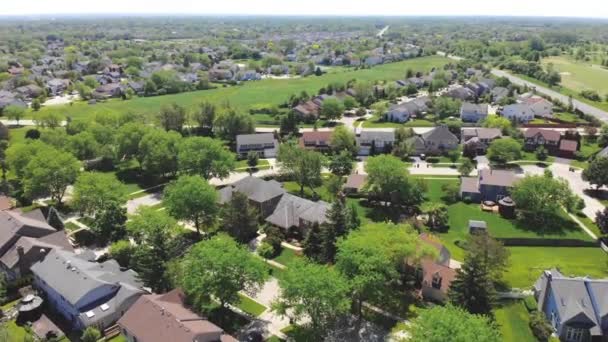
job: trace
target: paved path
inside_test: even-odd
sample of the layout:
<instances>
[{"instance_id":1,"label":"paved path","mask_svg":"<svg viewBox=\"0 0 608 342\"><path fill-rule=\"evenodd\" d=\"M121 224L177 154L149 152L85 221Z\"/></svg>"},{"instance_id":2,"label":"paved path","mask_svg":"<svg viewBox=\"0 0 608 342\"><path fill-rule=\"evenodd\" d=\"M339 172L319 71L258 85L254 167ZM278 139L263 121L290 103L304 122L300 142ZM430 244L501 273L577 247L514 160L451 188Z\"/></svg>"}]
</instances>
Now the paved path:
<instances>
[{"instance_id":1,"label":"paved path","mask_svg":"<svg viewBox=\"0 0 608 342\"><path fill-rule=\"evenodd\" d=\"M558 100L566 105L569 101L569 97L556 91L536 84L525 80L519 77L513 75L503 70L496 69L492 69L491 73L498 77L506 77L513 83L522 86L527 85L528 87L535 88L537 92ZM573 98L572 102L575 108L583 112L583 113L591 115L605 122L608 122L608 112L605 111Z\"/></svg>"},{"instance_id":2,"label":"paved path","mask_svg":"<svg viewBox=\"0 0 608 342\"><path fill-rule=\"evenodd\" d=\"M162 199L162 192L157 192L159 193L154 193L133 199L127 201L127 213L131 215L136 213L138 208L141 206L153 206L161 203Z\"/></svg>"}]
</instances>

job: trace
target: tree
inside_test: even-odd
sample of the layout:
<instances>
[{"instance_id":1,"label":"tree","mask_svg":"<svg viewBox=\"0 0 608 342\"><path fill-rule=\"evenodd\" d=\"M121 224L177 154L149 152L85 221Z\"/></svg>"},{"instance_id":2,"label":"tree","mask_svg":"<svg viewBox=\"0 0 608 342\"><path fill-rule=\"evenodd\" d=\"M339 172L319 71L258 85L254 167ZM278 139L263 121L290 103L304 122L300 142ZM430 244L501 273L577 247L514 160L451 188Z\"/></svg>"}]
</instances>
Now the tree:
<instances>
[{"instance_id":1,"label":"tree","mask_svg":"<svg viewBox=\"0 0 608 342\"><path fill-rule=\"evenodd\" d=\"M36 99L33 99L31 103L31 108L35 111L39 111L41 107L41 105L40 100Z\"/></svg>"},{"instance_id":2,"label":"tree","mask_svg":"<svg viewBox=\"0 0 608 342\"><path fill-rule=\"evenodd\" d=\"M258 214L256 209L250 205L247 196L239 192L234 192L230 201L221 211L221 229L224 231L238 242L243 244L248 242L254 237L255 237L258 230Z\"/></svg>"},{"instance_id":3,"label":"tree","mask_svg":"<svg viewBox=\"0 0 608 342\"><path fill-rule=\"evenodd\" d=\"M529 175L519 181L515 184L511 194L513 199L517 204L521 217L527 221L534 224L538 227L545 227L549 222L558 217L559 212L563 206L568 209L572 209L576 203L576 197L570 189L567 182L562 179L556 179L546 175L533 176Z\"/></svg>"},{"instance_id":4,"label":"tree","mask_svg":"<svg viewBox=\"0 0 608 342\"><path fill-rule=\"evenodd\" d=\"M200 242L193 246L184 257L179 266L180 272L180 284L183 289L196 305L202 308L212 304L212 299L219 301L221 306L225 308L227 304L234 304L240 302L239 291L255 292L263 284L267 277L266 267L262 260L255 257L229 237L221 234L210 239Z\"/></svg>"},{"instance_id":5,"label":"tree","mask_svg":"<svg viewBox=\"0 0 608 342\"><path fill-rule=\"evenodd\" d=\"M167 210L172 216L176 218L193 222L196 229L199 234L202 226L210 226L215 222L216 216L219 210L217 202L218 195L214 187L210 185L203 179L197 176L189 176L185 175L180 177L165 188L163 197L163 201Z\"/></svg>"},{"instance_id":6,"label":"tree","mask_svg":"<svg viewBox=\"0 0 608 342\"><path fill-rule=\"evenodd\" d=\"M255 130L252 116L245 113L238 113L233 110L229 109L224 112L219 114L214 121L214 131L219 137L232 143L236 140L236 136L240 134L246 134L253 133Z\"/></svg>"},{"instance_id":7,"label":"tree","mask_svg":"<svg viewBox=\"0 0 608 342\"><path fill-rule=\"evenodd\" d=\"M597 211L595 221L603 235L608 235L608 208L604 208L604 210L602 211Z\"/></svg>"},{"instance_id":8,"label":"tree","mask_svg":"<svg viewBox=\"0 0 608 342\"><path fill-rule=\"evenodd\" d=\"M186 120L186 112L185 108L175 103L173 103L169 105L163 105L158 113L157 118L160 123L161 127L168 131L172 130L180 133Z\"/></svg>"},{"instance_id":9,"label":"tree","mask_svg":"<svg viewBox=\"0 0 608 342\"><path fill-rule=\"evenodd\" d=\"M333 198L337 198L339 197L344 185L344 181L343 177L334 174L330 174L326 181L326 187L329 193Z\"/></svg>"},{"instance_id":10,"label":"tree","mask_svg":"<svg viewBox=\"0 0 608 342\"><path fill-rule=\"evenodd\" d=\"M84 342L96 342L101 339L102 336L100 332L96 328L92 327L87 327L84 331L81 337L81 341Z\"/></svg>"},{"instance_id":11,"label":"tree","mask_svg":"<svg viewBox=\"0 0 608 342\"><path fill-rule=\"evenodd\" d=\"M321 107L320 114L328 120L334 120L339 119L342 117L344 110L344 105L338 100L334 98L328 98L323 101Z\"/></svg>"},{"instance_id":12,"label":"tree","mask_svg":"<svg viewBox=\"0 0 608 342\"><path fill-rule=\"evenodd\" d=\"M498 342L502 340L500 332L490 318L480 315L475 315L453 306L450 305L446 306L434 306L429 309L422 310L418 316L412 322L408 330L411 341L422 342L466 341L491 342Z\"/></svg>"},{"instance_id":13,"label":"tree","mask_svg":"<svg viewBox=\"0 0 608 342\"><path fill-rule=\"evenodd\" d=\"M403 261L409 258L417 258L419 240L416 232L410 226L401 226L385 223L376 223L363 226L358 230L353 231L338 242L338 252L336 258L336 269L347 278L351 286L351 295L357 307L359 319L362 314L362 303L367 300L379 299L387 291L392 281L399 278Z\"/></svg>"},{"instance_id":14,"label":"tree","mask_svg":"<svg viewBox=\"0 0 608 342\"><path fill-rule=\"evenodd\" d=\"M74 189L72 199L72 203L73 207L82 213L93 215L108 202L112 202L123 203L126 198L126 187L118 180L114 174L108 173L84 172L79 175L74 185Z\"/></svg>"},{"instance_id":15,"label":"tree","mask_svg":"<svg viewBox=\"0 0 608 342\"><path fill-rule=\"evenodd\" d=\"M423 188L420 183L409 179L406 165L396 157L388 155L382 155L368 158L365 165L365 170L368 176L366 186L366 188L372 197L388 205L400 205L413 206L422 203L423 199Z\"/></svg>"},{"instance_id":16,"label":"tree","mask_svg":"<svg viewBox=\"0 0 608 342\"><path fill-rule=\"evenodd\" d=\"M49 196L60 205L63 197L68 186L75 182L80 170L80 163L69 153L50 148L44 153L40 153L34 156L29 162L25 168L22 181L24 186L25 195L29 197L50 195Z\"/></svg>"},{"instance_id":17,"label":"tree","mask_svg":"<svg viewBox=\"0 0 608 342\"><path fill-rule=\"evenodd\" d=\"M185 173L199 175L208 180L213 177L224 178L228 176L235 166L235 155L231 152L218 140L206 137L192 137L183 139L179 142L177 158L179 170Z\"/></svg>"},{"instance_id":18,"label":"tree","mask_svg":"<svg viewBox=\"0 0 608 342\"><path fill-rule=\"evenodd\" d=\"M330 158L330 161L328 167L331 172L336 175L340 176L344 176L349 175L352 171L354 165L353 160L352 154L345 150L337 154Z\"/></svg>"},{"instance_id":19,"label":"tree","mask_svg":"<svg viewBox=\"0 0 608 342\"><path fill-rule=\"evenodd\" d=\"M140 143L145 134L151 131L151 127L134 122L129 122L119 127L115 136L115 140L117 151L118 159L129 158L135 157L138 153Z\"/></svg>"},{"instance_id":20,"label":"tree","mask_svg":"<svg viewBox=\"0 0 608 342\"><path fill-rule=\"evenodd\" d=\"M422 212L428 216L427 223L430 229L441 230L448 226L448 210L446 204L440 203L430 202L423 207Z\"/></svg>"},{"instance_id":21,"label":"tree","mask_svg":"<svg viewBox=\"0 0 608 342\"><path fill-rule=\"evenodd\" d=\"M127 220L127 212L120 202L112 201L105 201L97 210L97 214L95 218L94 224L90 227L92 231L103 244L108 241L117 241L125 237L126 233L126 229L125 224Z\"/></svg>"},{"instance_id":22,"label":"tree","mask_svg":"<svg viewBox=\"0 0 608 342\"><path fill-rule=\"evenodd\" d=\"M121 267L129 268L131 263L131 259L132 259L135 248L128 240L118 240L110 245L109 254L112 259L116 260Z\"/></svg>"},{"instance_id":23,"label":"tree","mask_svg":"<svg viewBox=\"0 0 608 342\"><path fill-rule=\"evenodd\" d=\"M258 164L259 159L259 155L257 152L253 151L249 151L247 155L247 159L248 169L251 176L252 173L254 168L256 168Z\"/></svg>"},{"instance_id":24,"label":"tree","mask_svg":"<svg viewBox=\"0 0 608 342\"><path fill-rule=\"evenodd\" d=\"M321 153L310 150L303 149L293 144L280 144L277 160L281 163L281 168L289 177L293 178L300 187L300 194L303 195L305 187L309 187L314 193L314 188L322 184L321 173L322 169L325 164L325 159Z\"/></svg>"},{"instance_id":25,"label":"tree","mask_svg":"<svg viewBox=\"0 0 608 342\"><path fill-rule=\"evenodd\" d=\"M608 158L604 157L598 157L591 162L588 167L584 170L582 174L583 180L587 181L591 184L596 186L598 189L603 186L608 184Z\"/></svg>"},{"instance_id":26,"label":"tree","mask_svg":"<svg viewBox=\"0 0 608 342\"><path fill-rule=\"evenodd\" d=\"M195 110L193 114L193 118L197 123L199 127L204 128L208 128L209 130L213 130L213 125L216 115L216 106L209 102L204 102L199 105L197 110Z\"/></svg>"},{"instance_id":27,"label":"tree","mask_svg":"<svg viewBox=\"0 0 608 342\"><path fill-rule=\"evenodd\" d=\"M143 171L149 176L161 177L170 174L175 174L177 171L178 160L177 162L178 150L178 145L181 139L180 133L174 132L166 132L158 129L154 129L147 133L141 138L137 158Z\"/></svg>"},{"instance_id":28,"label":"tree","mask_svg":"<svg viewBox=\"0 0 608 342\"><path fill-rule=\"evenodd\" d=\"M452 282L448 294L451 303L464 309L473 314L479 314L490 315L492 311L492 307L496 299L496 291L490 274L488 270L488 266L484 261L480 254L476 254L466 253L464 262L458 271L455 278Z\"/></svg>"},{"instance_id":29,"label":"tree","mask_svg":"<svg viewBox=\"0 0 608 342\"><path fill-rule=\"evenodd\" d=\"M334 129L331 135L330 142L331 147L335 153L341 153L342 151L346 151L353 156L357 154L358 150L356 143L356 138L354 133L344 126L339 126Z\"/></svg>"},{"instance_id":30,"label":"tree","mask_svg":"<svg viewBox=\"0 0 608 342\"><path fill-rule=\"evenodd\" d=\"M25 114L25 108L15 105L10 105L6 107L5 107L3 111L3 115L4 114L11 120L15 120L18 126L19 124L20 119L22 119Z\"/></svg>"},{"instance_id":31,"label":"tree","mask_svg":"<svg viewBox=\"0 0 608 342\"><path fill-rule=\"evenodd\" d=\"M452 116L458 116L460 109L461 105L461 101L447 97L442 97L436 98L433 104L433 109L436 115L443 119Z\"/></svg>"},{"instance_id":32,"label":"tree","mask_svg":"<svg viewBox=\"0 0 608 342\"><path fill-rule=\"evenodd\" d=\"M99 145L92 134L88 132L82 132L75 135L69 136L67 143L67 150L71 152L74 156L80 160L87 160L95 158L99 150Z\"/></svg>"},{"instance_id":33,"label":"tree","mask_svg":"<svg viewBox=\"0 0 608 342\"><path fill-rule=\"evenodd\" d=\"M323 245L321 228L318 222L315 222L308 228L305 239L303 242L303 252L309 259L319 263L323 262L322 258L323 249Z\"/></svg>"},{"instance_id":34,"label":"tree","mask_svg":"<svg viewBox=\"0 0 608 342\"><path fill-rule=\"evenodd\" d=\"M522 147L520 143L514 139L510 138L501 138L493 141L490 145L487 150L487 157L492 161L501 164L506 164L507 162L517 160L521 158L521 153Z\"/></svg>"},{"instance_id":35,"label":"tree","mask_svg":"<svg viewBox=\"0 0 608 342\"><path fill-rule=\"evenodd\" d=\"M541 161L543 161L547 159L548 157L548 153L545 147L544 146L540 146L536 149L535 154L536 158Z\"/></svg>"},{"instance_id":36,"label":"tree","mask_svg":"<svg viewBox=\"0 0 608 342\"><path fill-rule=\"evenodd\" d=\"M505 248L501 242L493 238L487 234L474 234L469 237L467 241L467 252L474 257L480 257L487 270L494 282L500 281L509 264L509 250Z\"/></svg>"},{"instance_id":37,"label":"tree","mask_svg":"<svg viewBox=\"0 0 608 342\"><path fill-rule=\"evenodd\" d=\"M44 154L52 149L52 147L38 140L27 140L23 143L10 144L6 151L6 162L8 166L15 174L19 178L23 178L26 167L31 160L39 154Z\"/></svg>"},{"instance_id":38,"label":"tree","mask_svg":"<svg viewBox=\"0 0 608 342\"><path fill-rule=\"evenodd\" d=\"M280 296L272 305L273 310L283 316L288 316L292 319L297 320L304 317L310 317L310 327L320 340L331 326L335 323L337 318L347 314L350 306L348 281L332 268L303 261L294 261L279 279L279 285L282 290Z\"/></svg>"},{"instance_id":39,"label":"tree","mask_svg":"<svg viewBox=\"0 0 608 342\"><path fill-rule=\"evenodd\" d=\"M535 311L530 313L530 319L529 326L532 331L533 335L537 338L538 341L544 342L549 341L554 331L552 326L548 322L544 312L540 311Z\"/></svg>"},{"instance_id":40,"label":"tree","mask_svg":"<svg viewBox=\"0 0 608 342\"><path fill-rule=\"evenodd\" d=\"M470 173L474 170L474 166L470 159L468 158L463 158L462 163L458 166L458 170L460 174L462 177L466 177L470 175Z\"/></svg>"},{"instance_id":41,"label":"tree","mask_svg":"<svg viewBox=\"0 0 608 342\"><path fill-rule=\"evenodd\" d=\"M490 128L496 128L501 129L502 132L506 132L507 130L511 128L512 124L510 120L504 117L495 115L489 115L483 120L482 125L483 127Z\"/></svg>"}]
</instances>

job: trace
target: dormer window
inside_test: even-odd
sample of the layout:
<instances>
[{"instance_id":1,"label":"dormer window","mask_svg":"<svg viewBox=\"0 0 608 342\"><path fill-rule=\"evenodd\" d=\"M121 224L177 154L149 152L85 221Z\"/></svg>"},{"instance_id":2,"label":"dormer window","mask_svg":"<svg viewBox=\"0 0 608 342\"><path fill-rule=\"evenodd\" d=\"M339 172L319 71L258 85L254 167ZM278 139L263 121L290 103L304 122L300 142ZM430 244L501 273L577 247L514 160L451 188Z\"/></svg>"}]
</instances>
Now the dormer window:
<instances>
[{"instance_id":1,"label":"dormer window","mask_svg":"<svg viewBox=\"0 0 608 342\"><path fill-rule=\"evenodd\" d=\"M441 289L442 277L438 274L440 273L436 273L433 275L432 282L432 287L436 289Z\"/></svg>"}]
</instances>

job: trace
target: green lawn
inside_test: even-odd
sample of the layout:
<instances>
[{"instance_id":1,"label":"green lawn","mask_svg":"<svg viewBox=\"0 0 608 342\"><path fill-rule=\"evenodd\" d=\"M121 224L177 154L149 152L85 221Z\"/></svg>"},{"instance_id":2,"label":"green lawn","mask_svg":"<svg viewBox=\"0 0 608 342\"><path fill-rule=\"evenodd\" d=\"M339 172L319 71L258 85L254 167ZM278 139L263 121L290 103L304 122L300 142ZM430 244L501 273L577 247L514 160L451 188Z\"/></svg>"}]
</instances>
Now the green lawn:
<instances>
[{"instance_id":1,"label":"green lawn","mask_svg":"<svg viewBox=\"0 0 608 342\"><path fill-rule=\"evenodd\" d=\"M544 231L540 231L535 227L527 227L519 222L514 220L508 220L503 218L498 214L481 211L479 204L467 204L460 202L449 206L449 228L447 232L438 234L439 237L450 251L454 259L463 260L465 251L456 245L458 241L465 241L469 235L468 228L468 220L481 220L487 223L489 232L493 237L504 238L513 238L517 237L524 238L566 238L573 239L590 240L590 237L574 222L566 218L565 213L558 225L550 227Z\"/></svg>"},{"instance_id":2,"label":"green lawn","mask_svg":"<svg viewBox=\"0 0 608 342\"><path fill-rule=\"evenodd\" d=\"M272 260L281 264L285 266L289 266L290 263L297 259L301 258L294 250L287 248L282 248L281 252L278 256L273 259Z\"/></svg>"},{"instance_id":3,"label":"green lawn","mask_svg":"<svg viewBox=\"0 0 608 342\"><path fill-rule=\"evenodd\" d=\"M109 342L127 342L127 340L125 336L121 334L120 334L106 341Z\"/></svg>"},{"instance_id":4,"label":"green lawn","mask_svg":"<svg viewBox=\"0 0 608 342\"><path fill-rule=\"evenodd\" d=\"M79 226L72 222L68 222L64 224L66 230L70 231L74 231L80 229L80 226Z\"/></svg>"},{"instance_id":5,"label":"green lawn","mask_svg":"<svg viewBox=\"0 0 608 342\"><path fill-rule=\"evenodd\" d=\"M388 128L411 127L434 127L436 123L423 119L419 119L411 120L405 123L384 122L377 119L371 118L373 119L368 120L363 123L363 127L372 128Z\"/></svg>"},{"instance_id":6,"label":"green lawn","mask_svg":"<svg viewBox=\"0 0 608 342\"><path fill-rule=\"evenodd\" d=\"M459 184L457 179L450 180L444 179L426 179L427 189L425 196L426 200L430 202L441 202L444 194L442 187L447 184L454 184L458 185Z\"/></svg>"},{"instance_id":7,"label":"green lawn","mask_svg":"<svg viewBox=\"0 0 608 342\"><path fill-rule=\"evenodd\" d=\"M257 317L261 315L267 308L263 305L246 296L239 294L240 300L240 301L236 306L240 309L249 314L255 317Z\"/></svg>"},{"instance_id":8,"label":"green lawn","mask_svg":"<svg viewBox=\"0 0 608 342\"><path fill-rule=\"evenodd\" d=\"M270 163L265 159L260 159L256 167L259 169L268 168L270 165ZM247 160L245 159L237 161L237 162L235 166L236 169L246 168L248 167Z\"/></svg>"},{"instance_id":9,"label":"green lawn","mask_svg":"<svg viewBox=\"0 0 608 342\"><path fill-rule=\"evenodd\" d=\"M529 314L522 301L517 300L501 301L498 306L494 311L495 318L502 334L502 341L507 342L537 342L529 326Z\"/></svg>"},{"instance_id":10,"label":"green lawn","mask_svg":"<svg viewBox=\"0 0 608 342\"><path fill-rule=\"evenodd\" d=\"M5 323L6 331L8 335L8 341L25 341L27 336L32 337L31 334L22 327L17 325L14 320L12 320Z\"/></svg>"},{"instance_id":11,"label":"green lawn","mask_svg":"<svg viewBox=\"0 0 608 342\"><path fill-rule=\"evenodd\" d=\"M383 80L392 81L402 78L407 68L428 72L432 67L440 67L447 63L448 59L438 56L429 56L398 62L381 65L370 69L356 70L349 68L336 68L336 71L318 77L314 76L287 80L267 79L255 82L247 82L240 86L236 86L162 96L136 98L129 100L116 99L94 105L89 105L84 102L79 102L72 105L43 107L39 113L53 112L63 116L67 115L73 118L91 117L97 114L106 115L110 113L120 113L129 112L148 115L156 113L162 105L175 102L190 109L202 101L207 101L217 104L228 102L237 110L247 111L252 105L262 103L278 105L284 102L293 94L298 94L305 90L310 94L317 93L319 89L333 83L345 83L353 78L362 81L372 81ZM34 112L28 112L27 117L34 118L39 114Z\"/></svg>"},{"instance_id":12,"label":"green lawn","mask_svg":"<svg viewBox=\"0 0 608 342\"><path fill-rule=\"evenodd\" d=\"M310 199L314 199L315 198L314 194L315 192L318 198L327 202L332 202L332 196L325 185L321 185L321 186L314 188L314 192L308 187L304 187L304 192L303 197ZM295 182L289 181L287 182L283 182L283 188L288 192L297 196L301 196L300 191L300 186Z\"/></svg>"},{"instance_id":13,"label":"green lawn","mask_svg":"<svg viewBox=\"0 0 608 342\"><path fill-rule=\"evenodd\" d=\"M555 70L561 73L561 84L565 87L573 90L579 92L586 89L595 90L602 96L608 93L608 70L597 65L593 65L588 62L577 61L571 58L564 56L553 56L542 59L542 64L546 66L551 62Z\"/></svg>"},{"instance_id":14,"label":"green lawn","mask_svg":"<svg viewBox=\"0 0 608 342\"><path fill-rule=\"evenodd\" d=\"M583 276L587 275L591 277L604 278L608 275L608 255L597 247L508 247L510 254L510 265L503 279L511 286L518 288L530 288L540 275L543 270L558 267L563 274L568 275Z\"/></svg>"}]
</instances>

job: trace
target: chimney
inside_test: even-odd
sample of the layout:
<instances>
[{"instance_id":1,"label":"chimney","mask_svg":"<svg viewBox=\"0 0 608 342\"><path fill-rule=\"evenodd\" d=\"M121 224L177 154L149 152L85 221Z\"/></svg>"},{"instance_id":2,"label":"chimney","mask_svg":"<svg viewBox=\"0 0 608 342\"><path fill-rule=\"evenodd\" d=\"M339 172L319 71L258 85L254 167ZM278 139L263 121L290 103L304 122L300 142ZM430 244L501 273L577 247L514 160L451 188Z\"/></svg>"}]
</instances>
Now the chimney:
<instances>
[{"instance_id":1,"label":"chimney","mask_svg":"<svg viewBox=\"0 0 608 342\"><path fill-rule=\"evenodd\" d=\"M27 273L28 269L28 265L26 265L25 255L23 246L17 246L18 260L17 262L19 267L20 274L23 275Z\"/></svg>"}]
</instances>

